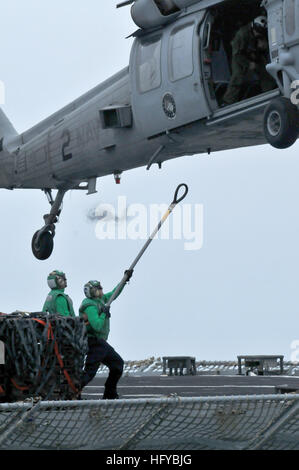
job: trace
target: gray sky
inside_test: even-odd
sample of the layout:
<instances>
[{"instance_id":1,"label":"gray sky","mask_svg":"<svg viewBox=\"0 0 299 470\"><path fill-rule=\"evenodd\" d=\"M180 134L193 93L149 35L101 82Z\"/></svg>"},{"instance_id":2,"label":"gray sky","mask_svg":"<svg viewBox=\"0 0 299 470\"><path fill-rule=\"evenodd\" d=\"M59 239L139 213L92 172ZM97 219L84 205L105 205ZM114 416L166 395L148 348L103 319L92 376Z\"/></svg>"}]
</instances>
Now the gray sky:
<instances>
[{"instance_id":1,"label":"gray sky","mask_svg":"<svg viewBox=\"0 0 299 470\"><path fill-rule=\"evenodd\" d=\"M117 196L127 196L128 204L170 203L176 185L185 181L191 190L185 203L204 205L204 246L198 251L184 251L184 240L155 240L136 268L133 280L113 306L109 341L126 360L165 355L189 355L208 360L230 360L241 354L283 354L290 360L292 341L299 338L298 324L299 238L298 206L299 194L298 177L299 167L297 142L290 150L279 151L267 146L222 152L206 156L185 157L165 163L161 172L154 166L148 173L144 168L124 173L121 186L116 186L112 175L98 181L98 194L91 196L73 191L66 196L60 222L57 226L54 252L49 261L36 261L31 252L31 239L34 232L42 226L42 215L48 212L48 204L43 192L22 190L10 191L0 190L1 242L1 300L0 311L9 312L17 310L40 311L48 291L46 276L52 269L62 269L68 274L69 292L77 310L83 298L83 284L90 279L100 279L107 292L116 285L144 242L140 240L98 240L95 234L96 225L87 219L87 212L101 203L117 204ZM6 85L6 103L3 108L19 132L27 129L127 65L132 41L124 38L137 29L131 20L129 8L115 9L116 1L80 0L10 0L1 2L1 57L0 78Z\"/></svg>"}]
</instances>

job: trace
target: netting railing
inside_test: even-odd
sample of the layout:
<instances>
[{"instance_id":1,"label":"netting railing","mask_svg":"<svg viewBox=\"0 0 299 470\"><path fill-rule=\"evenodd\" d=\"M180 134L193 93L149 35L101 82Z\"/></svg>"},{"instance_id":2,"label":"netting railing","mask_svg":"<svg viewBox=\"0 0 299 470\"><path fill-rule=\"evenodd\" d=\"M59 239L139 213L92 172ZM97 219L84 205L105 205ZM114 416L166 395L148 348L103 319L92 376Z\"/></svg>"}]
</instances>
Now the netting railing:
<instances>
[{"instance_id":1,"label":"netting railing","mask_svg":"<svg viewBox=\"0 0 299 470\"><path fill-rule=\"evenodd\" d=\"M139 399L108 401L64 401L56 402L34 401L26 403L0 404L0 449L53 450L61 449L70 450L152 450L245 449L299 449L299 395L285 394L287 395L264 395L229 397L184 398L174 397L159 399Z\"/></svg>"}]
</instances>

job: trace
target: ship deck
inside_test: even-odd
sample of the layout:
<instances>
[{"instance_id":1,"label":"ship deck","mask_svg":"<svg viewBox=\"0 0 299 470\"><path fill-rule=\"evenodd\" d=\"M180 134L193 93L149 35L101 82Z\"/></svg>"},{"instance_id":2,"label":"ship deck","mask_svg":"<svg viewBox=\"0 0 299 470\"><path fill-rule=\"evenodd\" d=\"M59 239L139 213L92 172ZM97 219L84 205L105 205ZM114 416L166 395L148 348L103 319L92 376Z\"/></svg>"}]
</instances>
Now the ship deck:
<instances>
[{"instance_id":1,"label":"ship deck","mask_svg":"<svg viewBox=\"0 0 299 470\"><path fill-rule=\"evenodd\" d=\"M275 394L277 391L276 387L284 386L288 386L290 393L295 389L299 390L299 376L286 376L280 375L268 376L214 375L178 376L169 376L157 375L149 376L137 375L135 376L125 376L120 379L118 387L118 392L121 399L144 398L156 398L174 395L185 397L195 397L245 395ZM103 393L106 377L97 377L84 388L81 398L88 399L100 399Z\"/></svg>"}]
</instances>

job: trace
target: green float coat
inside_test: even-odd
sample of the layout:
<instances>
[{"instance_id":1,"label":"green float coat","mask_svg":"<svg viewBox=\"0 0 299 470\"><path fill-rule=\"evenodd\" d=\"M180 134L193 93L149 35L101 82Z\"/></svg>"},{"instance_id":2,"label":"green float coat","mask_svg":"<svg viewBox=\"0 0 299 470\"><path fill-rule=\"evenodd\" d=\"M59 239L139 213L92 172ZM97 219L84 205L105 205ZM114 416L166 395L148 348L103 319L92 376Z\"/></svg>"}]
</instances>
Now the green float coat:
<instances>
[{"instance_id":1,"label":"green float coat","mask_svg":"<svg viewBox=\"0 0 299 470\"><path fill-rule=\"evenodd\" d=\"M75 317L75 313L73 307L73 303L69 296L64 293L64 289L52 289L48 295L48 296L43 307L43 312L47 312L51 314L59 314L63 316L70 316Z\"/></svg>"},{"instance_id":2,"label":"green float coat","mask_svg":"<svg viewBox=\"0 0 299 470\"><path fill-rule=\"evenodd\" d=\"M88 336L97 338L107 340L109 335L110 329L110 319L106 317L106 313L101 313L102 308L109 300L113 294L117 287L112 291L103 295L101 299L93 299L85 298L82 303L79 310L79 315L82 317L85 313L88 318L87 332ZM123 288L122 288L118 295L122 292Z\"/></svg>"}]
</instances>

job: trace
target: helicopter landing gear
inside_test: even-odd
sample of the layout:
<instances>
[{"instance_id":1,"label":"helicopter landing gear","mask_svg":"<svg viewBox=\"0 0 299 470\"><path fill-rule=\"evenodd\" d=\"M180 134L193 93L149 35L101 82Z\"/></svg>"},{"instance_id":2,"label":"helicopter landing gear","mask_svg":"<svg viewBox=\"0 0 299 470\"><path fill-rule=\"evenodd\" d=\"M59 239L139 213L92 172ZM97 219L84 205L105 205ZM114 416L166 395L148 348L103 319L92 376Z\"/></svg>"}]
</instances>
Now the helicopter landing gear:
<instances>
[{"instance_id":1,"label":"helicopter landing gear","mask_svg":"<svg viewBox=\"0 0 299 470\"><path fill-rule=\"evenodd\" d=\"M55 200L53 199L51 190L46 189L48 190L44 190L45 193L51 206L51 210L49 214L44 215L45 225L39 230L35 233L32 239L32 251L35 257L39 260L45 260L49 258L52 253L54 245L55 227L62 209L63 198L67 190L63 189L58 190Z\"/></svg>"},{"instance_id":2,"label":"helicopter landing gear","mask_svg":"<svg viewBox=\"0 0 299 470\"><path fill-rule=\"evenodd\" d=\"M270 102L265 111L264 116L264 133L267 140L273 147L280 149L285 149L294 144L298 137L299 133L299 128L298 124L299 118L299 114L296 106L286 97L278 97Z\"/></svg>"}]
</instances>

